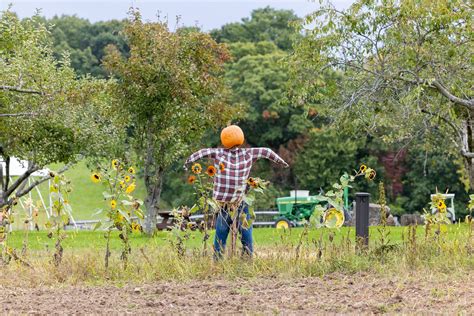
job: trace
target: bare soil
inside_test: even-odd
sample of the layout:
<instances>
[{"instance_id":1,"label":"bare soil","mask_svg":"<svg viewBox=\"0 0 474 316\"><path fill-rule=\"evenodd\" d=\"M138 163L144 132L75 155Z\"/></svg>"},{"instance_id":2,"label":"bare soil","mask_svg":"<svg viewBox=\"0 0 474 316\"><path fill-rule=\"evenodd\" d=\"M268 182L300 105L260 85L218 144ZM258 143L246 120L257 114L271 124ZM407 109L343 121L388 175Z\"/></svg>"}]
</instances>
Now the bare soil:
<instances>
[{"instance_id":1,"label":"bare soil","mask_svg":"<svg viewBox=\"0 0 474 316\"><path fill-rule=\"evenodd\" d=\"M399 313L474 314L474 273L469 275L453 277L447 276L412 275L407 277L393 276L375 276L367 274L346 275L331 274L321 278L316 277L300 279L267 279L259 278L243 280L215 280L180 282L160 282L144 284L130 284L122 287L109 285L105 286L80 286L17 288L0 286L0 312L6 313L59 314L153 313L234 313L271 314L275 313L294 314L350 313L355 314Z\"/></svg>"}]
</instances>

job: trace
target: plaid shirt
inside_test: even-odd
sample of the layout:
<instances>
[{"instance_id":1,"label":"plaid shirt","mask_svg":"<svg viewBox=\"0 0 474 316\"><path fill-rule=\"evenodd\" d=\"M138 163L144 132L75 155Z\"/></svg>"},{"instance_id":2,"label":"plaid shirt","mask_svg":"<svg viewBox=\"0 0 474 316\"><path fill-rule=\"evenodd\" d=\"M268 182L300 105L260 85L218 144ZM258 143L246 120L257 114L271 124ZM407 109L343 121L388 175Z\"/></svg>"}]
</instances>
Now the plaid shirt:
<instances>
[{"instance_id":1,"label":"plaid shirt","mask_svg":"<svg viewBox=\"0 0 474 316\"><path fill-rule=\"evenodd\" d=\"M212 159L217 172L214 178L213 196L217 201L224 202L240 202L244 195L248 179L253 163L260 158L265 158L288 167L288 165L285 161L269 148L234 148L230 149L218 148L209 148L199 150L190 156L186 161L185 166L199 159L206 157ZM220 164L224 163L224 171L220 171Z\"/></svg>"}]
</instances>

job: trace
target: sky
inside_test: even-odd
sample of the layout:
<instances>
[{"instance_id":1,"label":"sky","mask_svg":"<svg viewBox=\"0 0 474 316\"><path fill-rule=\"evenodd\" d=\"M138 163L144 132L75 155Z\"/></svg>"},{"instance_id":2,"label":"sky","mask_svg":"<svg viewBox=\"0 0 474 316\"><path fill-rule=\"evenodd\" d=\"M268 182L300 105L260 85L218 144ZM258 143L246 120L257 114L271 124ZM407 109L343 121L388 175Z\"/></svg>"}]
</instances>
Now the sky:
<instances>
[{"instance_id":1,"label":"sky","mask_svg":"<svg viewBox=\"0 0 474 316\"><path fill-rule=\"evenodd\" d=\"M240 21L243 17L247 17L253 9L269 6L280 9L291 9L299 16L303 16L318 8L318 1L314 2L306 0L209 0L202 1L194 0L105 0L81 0L77 1L67 0L0 0L0 11L5 9L12 3L12 10L16 12L21 18L33 15L36 9L41 9L41 15L48 17L65 14L77 16L88 19L92 22L125 18L130 7L138 7L146 20L155 21L157 16L168 18L169 22L175 21L178 15L180 18L180 23L187 26L199 26L205 31L217 28L227 23ZM354 0L332 0L335 6L342 9L350 5Z\"/></svg>"}]
</instances>

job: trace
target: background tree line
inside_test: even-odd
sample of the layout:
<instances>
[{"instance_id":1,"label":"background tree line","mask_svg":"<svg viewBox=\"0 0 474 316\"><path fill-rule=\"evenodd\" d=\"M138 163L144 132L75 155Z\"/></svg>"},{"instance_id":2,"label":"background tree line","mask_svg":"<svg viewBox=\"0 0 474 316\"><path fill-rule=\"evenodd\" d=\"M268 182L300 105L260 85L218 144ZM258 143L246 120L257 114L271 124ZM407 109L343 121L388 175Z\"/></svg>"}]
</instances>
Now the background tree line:
<instances>
[{"instance_id":1,"label":"background tree line","mask_svg":"<svg viewBox=\"0 0 474 316\"><path fill-rule=\"evenodd\" d=\"M344 121L336 122L323 110L321 99L298 99L299 95L296 91L301 83L293 79L287 65L290 57L294 52L293 44L306 36L294 29L294 24L300 19L291 11L274 9L268 7L252 11L251 16L239 22L227 24L208 33L218 42L227 44L232 57L225 65L225 83L231 88L230 103L241 109L238 121L246 133L246 140L250 146L268 146L275 150L293 166L288 170L273 169L264 161L255 167L262 176L272 181L273 185L266 197L260 201L258 207L266 208L274 206L274 197L286 195L292 188L308 189L313 193L328 187L345 171L349 171L364 163L378 170L378 181L384 181L388 190L388 198L393 210L397 213L422 211L436 187L441 191L448 189L456 195L457 212L464 212L468 189L464 164L452 151L446 150L442 141L427 143L418 139L413 140L408 147L403 143L392 143L388 145L379 138L363 130L346 130ZM127 57L131 53L122 32L125 22L116 20L92 23L76 16L61 16L43 21L54 25L51 32L54 53L60 60L67 52L72 67L80 77L89 74L98 78L107 78L109 73L102 67L107 45L113 44L121 55ZM181 169L182 161L176 161L164 174L161 206L168 207L192 203L192 189L185 183L186 175ZM312 77L311 73L306 76L319 86L316 93L331 96L335 89L327 78ZM219 145L218 130L209 128L202 140L195 142L194 148ZM376 183L357 186L352 190L367 190L377 197ZM338 81L346 75L342 72L327 74ZM198 32L196 28L182 28L177 32Z\"/></svg>"}]
</instances>

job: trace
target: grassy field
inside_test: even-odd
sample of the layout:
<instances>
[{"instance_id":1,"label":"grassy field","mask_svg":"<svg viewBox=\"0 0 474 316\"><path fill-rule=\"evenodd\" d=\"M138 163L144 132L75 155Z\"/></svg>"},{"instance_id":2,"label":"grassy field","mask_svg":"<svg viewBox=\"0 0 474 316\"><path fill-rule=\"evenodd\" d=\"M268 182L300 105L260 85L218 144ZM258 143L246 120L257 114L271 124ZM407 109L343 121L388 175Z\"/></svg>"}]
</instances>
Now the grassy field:
<instances>
[{"instance_id":1,"label":"grassy field","mask_svg":"<svg viewBox=\"0 0 474 316\"><path fill-rule=\"evenodd\" d=\"M297 245L302 237L303 228L294 228L288 231L271 228L259 228L254 230L254 239L256 250L260 247L276 247L282 245L293 247ZM105 248L104 232L100 231L68 231L68 236L63 243L64 247L69 251L96 250L101 250ZM18 230L11 233L8 243L15 248L20 248L25 240L27 240L29 249L36 250L44 250L51 249L55 246L53 240L49 239L46 231L32 231L30 232ZM303 237L305 243L312 243L316 242L321 238L328 242L331 235L334 242L339 243L348 238L353 240L355 235L355 231L353 227L343 227L339 230L330 230L325 228L308 230L308 235ZM156 233L154 237L149 237L141 233L132 234L130 239L132 248L149 247L163 247L168 246L173 238L173 233L165 231L161 231ZM448 226L447 240L454 240L459 239L468 233L468 225L464 224L456 224ZM408 227L388 227L390 241L395 244L402 244L402 239L407 237L408 231ZM189 233L189 239L184 242L189 249L196 249L202 247L202 234L198 231L193 231ZM380 238L379 227L370 227L370 237L371 245L375 244ZM120 249L121 245L118 236L118 232L114 232L111 247L113 249ZM417 229L417 238L421 240L424 236L424 228L420 225ZM210 240L212 241L214 236L214 231L211 231L211 236Z\"/></svg>"},{"instance_id":2,"label":"grassy field","mask_svg":"<svg viewBox=\"0 0 474 316\"><path fill-rule=\"evenodd\" d=\"M106 190L103 185L93 183L90 178L91 173L84 162L81 162L65 172L66 177L71 180L73 192L70 195L70 203L72 207L74 220L80 220L97 219L105 215L93 216L97 209L104 207L103 197L102 192ZM19 203L15 208L16 220L15 229L21 229L21 227L27 211L24 210ZM50 189L47 182L37 186L44 200L47 208L49 206L48 193ZM145 196L145 189L144 184L139 177L137 181L137 188L135 192L136 197L143 200ZM36 204L40 202L40 196L36 190L33 190L31 196L32 201ZM40 224L46 222L46 215L41 205L39 219ZM60 166L55 165L50 167L51 170L59 170ZM24 201L29 197L27 196L21 200Z\"/></svg>"},{"instance_id":3,"label":"grassy field","mask_svg":"<svg viewBox=\"0 0 474 316\"><path fill-rule=\"evenodd\" d=\"M6 313L14 312L47 314L53 310L60 313L170 313L234 313L243 312L263 314L271 313L312 314L316 312L373 314L378 313L424 313L473 314L472 302L474 258L474 227L459 224L449 226L446 234L438 235L432 231L427 237L423 226L417 227L414 235L409 227L388 227L390 242L381 247L380 227L370 227L370 247L359 251L355 244L354 229L345 227L340 230L294 228L289 231L264 228L254 230L255 256L251 259L237 255L233 257L226 256L220 261L213 261L210 241L204 250L201 232L192 232L182 245L177 237L183 238L186 232L160 232L150 238L141 234L132 235L128 266L124 267L120 258L121 246L117 233L113 235L109 268L104 268L105 240L102 232L81 231L77 233L70 231L63 243L64 251L61 264L53 265L54 241L48 238L45 232L28 232L28 248L22 252L25 231L15 231L9 237L7 246L14 247L21 258L2 265L0 271L1 286L0 305Z\"/></svg>"}]
</instances>

